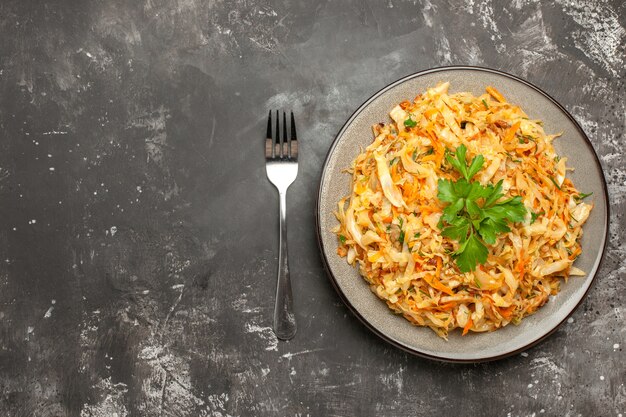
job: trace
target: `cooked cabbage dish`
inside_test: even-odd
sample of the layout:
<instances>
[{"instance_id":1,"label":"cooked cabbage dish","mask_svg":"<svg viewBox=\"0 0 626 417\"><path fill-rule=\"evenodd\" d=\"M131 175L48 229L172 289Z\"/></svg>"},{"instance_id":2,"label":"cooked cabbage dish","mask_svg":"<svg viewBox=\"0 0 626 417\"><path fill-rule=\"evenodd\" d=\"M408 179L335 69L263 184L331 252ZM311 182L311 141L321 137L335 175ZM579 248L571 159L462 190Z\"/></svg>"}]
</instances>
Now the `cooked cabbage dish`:
<instances>
[{"instance_id":1,"label":"cooked cabbage dish","mask_svg":"<svg viewBox=\"0 0 626 417\"><path fill-rule=\"evenodd\" d=\"M525 317L535 312L559 291L559 286L571 276L586 275L573 264L581 252L582 227L593 209L586 194L579 192L568 176L567 158L557 155L552 143L559 134L545 134L542 121L530 119L519 106L509 103L495 87L487 87L485 94L477 97L467 92L448 93L449 83L441 83L416 97L412 102L404 101L390 111L390 122L373 125L374 141L359 154L346 171L352 176L350 193L339 202L336 214L339 224L334 230L338 238L337 253L355 267L377 295L396 313L418 326L427 326L443 338L458 327L462 333L494 331L511 323L517 324Z\"/></svg>"}]
</instances>

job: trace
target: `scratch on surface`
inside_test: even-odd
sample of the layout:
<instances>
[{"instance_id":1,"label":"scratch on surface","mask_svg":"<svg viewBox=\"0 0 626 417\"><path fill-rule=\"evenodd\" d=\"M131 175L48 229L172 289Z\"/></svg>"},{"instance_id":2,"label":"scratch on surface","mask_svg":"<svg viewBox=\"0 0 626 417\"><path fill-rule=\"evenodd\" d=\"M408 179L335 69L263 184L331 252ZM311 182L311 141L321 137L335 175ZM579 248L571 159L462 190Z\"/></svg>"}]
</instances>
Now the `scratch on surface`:
<instances>
[{"instance_id":1,"label":"scratch on surface","mask_svg":"<svg viewBox=\"0 0 626 417\"><path fill-rule=\"evenodd\" d=\"M178 284L173 286L172 285L172 289L179 289L180 291L179 295L174 303L171 307L163 323L162 328L165 328L172 314L182 299L184 291L184 284Z\"/></svg>"},{"instance_id":2,"label":"scratch on surface","mask_svg":"<svg viewBox=\"0 0 626 417\"><path fill-rule=\"evenodd\" d=\"M315 348L317 349L302 350L304 351L295 352L291 353L291 352L283 354L281 358L285 358L289 360L296 356L311 353L326 350L323 348Z\"/></svg>"},{"instance_id":3,"label":"scratch on surface","mask_svg":"<svg viewBox=\"0 0 626 417\"><path fill-rule=\"evenodd\" d=\"M322 386L322 389L327 390L335 389L340 388L353 386L357 385L357 382L355 381L347 383L336 385L326 385Z\"/></svg>"},{"instance_id":4,"label":"scratch on surface","mask_svg":"<svg viewBox=\"0 0 626 417\"><path fill-rule=\"evenodd\" d=\"M248 307L247 304L248 300L247 299L247 294L243 293L240 297L231 303L232 307L237 311L248 314L256 314L261 312L261 308L257 306L258 307Z\"/></svg>"},{"instance_id":5,"label":"scratch on surface","mask_svg":"<svg viewBox=\"0 0 626 417\"><path fill-rule=\"evenodd\" d=\"M159 416L163 416L163 408L165 401L166 395L167 381L168 375L167 371L163 368L162 367L163 380L162 385L161 396L159 406Z\"/></svg>"},{"instance_id":6,"label":"scratch on surface","mask_svg":"<svg viewBox=\"0 0 626 417\"><path fill-rule=\"evenodd\" d=\"M212 126L211 133L209 139L208 147L209 149L212 147L214 139L215 133L216 124L216 120L215 116L213 116L212 121ZM204 159L204 156L203 157Z\"/></svg>"},{"instance_id":7,"label":"scratch on surface","mask_svg":"<svg viewBox=\"0 0 626 417\"><path fill-rule=\"evenodd\" d=\"M69 133L66 131L60 131L52 130L54 131L43 132L42 135L65 135Z\"/></svg>"},{"instance_id":8,"label":"scratch on surface","mask_svg":"<svg viewBox=\"0 0 626 417\"><path fill-rule=\"evenodd\" d=\"M265 326L260 326L254 323L245 323L245 329L247 333L251 333L258 334L261 338L267 342L267 347L266 345L265 350L270 351L278 351L278 340L271 327Z\"/></svg>"},{"instance_id":9,"label":"scratch on surface","mask_svg":"<svg viewBox=\"0 0 626 417\"><path fill-rule=\"evenodd\" d=\"M553 376L560 375L566 375L567 372L548 357L539 357L531 360L531 369L537 369L552 372Z\"/></svg>"}]
</instances>

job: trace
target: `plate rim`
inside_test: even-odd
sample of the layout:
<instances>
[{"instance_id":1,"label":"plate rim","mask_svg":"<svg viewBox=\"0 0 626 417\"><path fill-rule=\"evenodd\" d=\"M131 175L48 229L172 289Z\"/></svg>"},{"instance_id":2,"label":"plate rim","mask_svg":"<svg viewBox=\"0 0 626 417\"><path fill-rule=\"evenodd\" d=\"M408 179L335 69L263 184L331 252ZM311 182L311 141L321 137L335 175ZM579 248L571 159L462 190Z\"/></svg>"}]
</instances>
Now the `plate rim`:
<instances>
[{"instance_id":1,"label":"plate rim","mask_svg":"<svg viewBox=\"0 0 626 417\"><path fill-rule=\"evenodd\" d=\"M377 91L361 104L350 116L338 131L333 140L324 159L320 176L315 211L317 241L326 274L335 290L344 304L359 321L372 332L386 342L408 353L428 359L451 363L475 363L488 362L503 359L522 352L540 343L557 331L580 306L587 296L594 285L598 274L603 264L609 239L610 227L610 201L607 183L602 165L590 139L575 118L555 99L545 91L533 84L517 76L502 71L487 67L467 65L452 65L430 68L407 75L385 86ZM604 224L605 228L604 239L597 268L592 277L588 287L575 305L560 322L541 337L518 348L501 354L482 358L468 359L462 359L445 356L432 355L404 345L389 337L366 320L352 304L339 286L335 277L331 270L322 240L321 219L321 201L325 175L329 161L341 137L353 121L371 102L390 89L411 79L432 73L449 71L451 70L466 70L496 74L513 80L523 84L541 94L553 104L573 123L575 128L582 136L593 157L596 166L601 174L600 178L606 203Z\"/></svg>"}]
</instances>

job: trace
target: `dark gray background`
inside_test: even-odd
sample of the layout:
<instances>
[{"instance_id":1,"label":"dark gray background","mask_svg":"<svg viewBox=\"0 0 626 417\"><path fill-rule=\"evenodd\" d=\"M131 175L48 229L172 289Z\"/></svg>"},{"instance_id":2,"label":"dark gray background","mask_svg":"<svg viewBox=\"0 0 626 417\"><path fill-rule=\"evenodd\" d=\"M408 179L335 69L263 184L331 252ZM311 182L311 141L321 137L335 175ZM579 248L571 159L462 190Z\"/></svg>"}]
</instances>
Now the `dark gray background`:
<instances>
[{"instance_id":1,"label":"dark gray background","mask_svg":"<svg viewBox=\"0 0 626 417\"><path fill-rule=\"evenodd\" d=\"M626 270L625 57L626 3L619 1L417 1L273 2L260 0L214 1L186 0L0 2L0 416L403 416L407 415L616 416L626 413L624 297ZM371 335L344 307L325 276L315 242L314 205L322 161L335 134L354 109L381 87L411 72L448 64L484 65L519 75L547 91L572 113L590 137L604 167L611 197L611 242L596 283L582 307L552 337L526 353L494 363L461 366L432 362L405 354ZM297 114L302 155L298 179L289 192L289 241L299 332L291 342L277 342L271 330L277 254L277 195L265 177L262 143L266 113L269 108L293 109Z\"/></svg>"}]
</instances>

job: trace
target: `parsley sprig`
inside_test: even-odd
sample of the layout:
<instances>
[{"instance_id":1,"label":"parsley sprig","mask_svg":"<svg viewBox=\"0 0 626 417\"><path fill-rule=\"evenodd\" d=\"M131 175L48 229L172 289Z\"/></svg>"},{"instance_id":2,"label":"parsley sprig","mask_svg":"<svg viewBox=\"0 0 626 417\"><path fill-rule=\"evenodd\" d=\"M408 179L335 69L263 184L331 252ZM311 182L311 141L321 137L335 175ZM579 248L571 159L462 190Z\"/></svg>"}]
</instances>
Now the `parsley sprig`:
<instances>
[{"instance_id":1,"label":"parsley sprig","mask_svg":"<svg viewBox=\"0 0 626 417\"><path fill-rule=\"evenodd\" d=\"M459 249L452 253L457 265L462 272L469 272L475 270L477 265L485 263L487 259L488 251L486 244L494 245L498 234L509 232L508 222L522 222L526 214L526 210L522 203L521 197L517 196L500 201L503 196L501 179L495 186L491 184L484 186L477 181L471 181L472 177L479 172L484 163L484 157L480 155L475 156L468 166L466 159L466 147L462 145L457 148L455 153L446 151L446 161L459 172L462 177L456 181L440 179L438 183L438 199L449 204L444 208L439 227L445 226L442 231L442 235L460 241Z\"/></svg>"}]
</instances>

